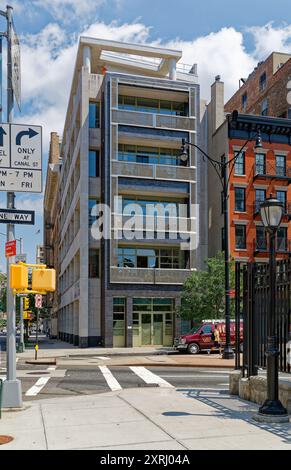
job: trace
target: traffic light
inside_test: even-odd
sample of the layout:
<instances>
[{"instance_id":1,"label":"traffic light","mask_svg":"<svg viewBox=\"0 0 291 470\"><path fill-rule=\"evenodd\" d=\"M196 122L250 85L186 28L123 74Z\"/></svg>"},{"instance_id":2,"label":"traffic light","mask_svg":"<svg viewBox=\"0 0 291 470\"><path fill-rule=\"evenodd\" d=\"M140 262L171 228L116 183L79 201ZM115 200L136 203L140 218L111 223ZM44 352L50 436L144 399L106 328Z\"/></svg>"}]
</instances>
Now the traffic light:
<instances>
[{"instance_id":1,"label":"traffic light","mask_svg":"<svg viewBox=\"0 0 291 470\"><path fill-rule=\"evenodd\" d=\"M29 299L28 297L24 297L23 300L23 308L25 311L29 310Z\"/></svg>"},{"instance_id":2,"label":"traffic light","mask_svg":"<svg viewBox=\"0 0 291 470\"><path fill-rule=\"evenodd\" d=\"M39 269L38 268L32 270L32 290L35 291L54 292L56 288L56 273L54 269L47 269L43 268Z\"/></svg>"},{"instance_id":3,"label":"traffic light","mask_svg":"<svg viewBox=\"0 0 291 470\"><path fill-rule=\"evenodd\" d=\"M28 288L28 269L26 266L22 265L18 265L11 264L10 267L10 288L13 289L19 290Z\"/></svg>"}]
</instances>

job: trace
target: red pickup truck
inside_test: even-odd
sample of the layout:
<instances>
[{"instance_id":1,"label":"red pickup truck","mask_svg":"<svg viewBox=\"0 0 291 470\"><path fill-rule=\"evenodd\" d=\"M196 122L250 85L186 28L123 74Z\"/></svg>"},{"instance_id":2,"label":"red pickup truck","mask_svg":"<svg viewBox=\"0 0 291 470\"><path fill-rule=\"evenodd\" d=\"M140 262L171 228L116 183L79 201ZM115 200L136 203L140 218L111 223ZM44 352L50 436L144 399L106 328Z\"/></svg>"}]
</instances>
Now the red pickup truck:
<instances>
[{"instance_id":1,"label":"red pickup truck","mask_svg":"<svg viewBox=\"0 0 291 470\"><path fill-rule=\"evenodd\" d=\"M215 324L217 324L219 333L220 333L221 345L223 349L225 342L225 322L220 320L215 321L206 321L202 323L199 327L192 328L190 332L179 337L175 339L174 344L174 348L180 352L186 352L192 354L197 354L203 351L211 351L214 347L214 342L212 339L212 333L213 333ZM235 346L235 322L231 320L231 344L234 349ZM242 350L243 336L243 322L240 322L240 350Z\"/></svg>"}]
</instances>

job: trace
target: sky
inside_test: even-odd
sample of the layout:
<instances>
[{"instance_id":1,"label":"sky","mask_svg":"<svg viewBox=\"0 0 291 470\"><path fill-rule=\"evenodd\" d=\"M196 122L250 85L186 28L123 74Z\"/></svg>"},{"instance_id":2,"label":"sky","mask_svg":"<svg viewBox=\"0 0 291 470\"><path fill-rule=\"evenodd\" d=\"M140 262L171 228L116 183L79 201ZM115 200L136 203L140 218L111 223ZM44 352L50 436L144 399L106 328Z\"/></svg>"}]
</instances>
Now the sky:
<instances>
[{"instance_id":1,"label":"sky","mask_svg":"<svg viewBox=\"0 0 291 470\"><path fill-rule=\"evenodd\" d=\"M44 169L47 163L50 132L55 131L62 135L65 116L79 36L84 35L99 38L164 46L180 50L184 53L181 63L190 64L197 63L202 98L209 99L210 86L216 75L220 75L225 84L225 99L229 98L238 88L239 78L248 76L258 61L264 60L272 51L291 52L291 13L289 0L246 0L239 2L231 0L44 0L10 0L14 16L14 23L21 42L22 113L15 108L14 118L16 122L43 126L44 144ZM28 254L28 262L35 262L36 244L42 244L42 210L43 198L42 194L16 193L16 208L36 210L36 226L16 227L16 238L23 237L24 252ZM0 270L5 270L4 248L6 227L3 223L0 227ZM2 192L0 196L0 207L6 207L6 195ZM0 32L5 30L5 19L0 17ZM5 10L7 2L0 0L0 9ZM3 74L5 79L6 67L3 61ZM5 89L2 95L5 101ZM4 123L6 118L4 105Z\"/></svg>"}]
</instances>

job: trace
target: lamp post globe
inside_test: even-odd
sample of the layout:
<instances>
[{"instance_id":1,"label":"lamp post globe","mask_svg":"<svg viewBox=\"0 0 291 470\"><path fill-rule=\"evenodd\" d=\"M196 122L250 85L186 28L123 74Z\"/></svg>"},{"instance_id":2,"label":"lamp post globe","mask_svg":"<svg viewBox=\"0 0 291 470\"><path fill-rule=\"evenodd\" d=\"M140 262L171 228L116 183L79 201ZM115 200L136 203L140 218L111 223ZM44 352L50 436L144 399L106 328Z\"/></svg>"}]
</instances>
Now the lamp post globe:
<instances>
[{"instance_id":1,"label":"lamp post globe","mask_svg":"<svg viewBox=\"0 0 291 470\"><path fill-rule=\"evenodd\" d=\"M282 203L271 195L271 197L265 200L260 206L260 213L263 224L266 229L270 232L276 231L280 225L284 210Z\"/></svg>"}]
</instances>

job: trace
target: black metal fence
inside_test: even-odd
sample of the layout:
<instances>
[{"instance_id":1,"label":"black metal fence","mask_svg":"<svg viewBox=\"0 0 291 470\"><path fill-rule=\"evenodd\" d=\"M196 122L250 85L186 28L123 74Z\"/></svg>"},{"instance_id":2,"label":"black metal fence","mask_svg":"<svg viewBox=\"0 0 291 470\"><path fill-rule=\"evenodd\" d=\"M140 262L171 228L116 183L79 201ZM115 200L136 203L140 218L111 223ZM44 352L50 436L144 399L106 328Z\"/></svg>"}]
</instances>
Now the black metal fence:
<instances>
[{"instance_id":1,"label":"black metal fence","mask_svg":"<svg viewBox=\"0 0 291 470\"><path fill-rule=\"evenodd\" d=\"M265 368L266 364L267 324L267 318L269 306L269 268L268 264L262 263L243 263L237 262L235 266L236 297L235 310L236 332L236 349L235 364L237 369L241 368L244 375L249 376L257 374L259 368ZM279 371L284 372L291 373L291 278L291 258L283 260L277 261L276 266L276 310L275 321L280 353L279 360ZM241 356L239 334L241 321L243 321L243 350Z\"/></svg>"}]
</instances>

